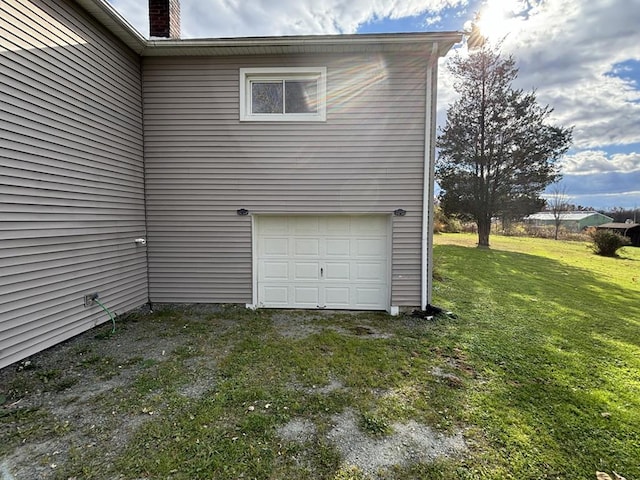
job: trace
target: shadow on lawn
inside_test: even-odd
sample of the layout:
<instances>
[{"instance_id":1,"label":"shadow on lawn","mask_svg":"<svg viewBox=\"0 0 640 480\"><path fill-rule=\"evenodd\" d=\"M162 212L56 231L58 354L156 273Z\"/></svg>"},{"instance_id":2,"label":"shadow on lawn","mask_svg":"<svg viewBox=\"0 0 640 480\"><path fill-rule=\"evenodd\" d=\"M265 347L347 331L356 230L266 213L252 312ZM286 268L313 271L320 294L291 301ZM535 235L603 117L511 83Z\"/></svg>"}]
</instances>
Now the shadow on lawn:
<instances>
[{"instance_id":1,"label":"shadow on lawn","mask_svg":"<svg viewBox=\"0 0 640 480\"><path fill-rule=\"evenodd\" d=\"M593 474L596 469L616 470L631 478L640 478L637 454L640 437L637 427L640 423L640 378L638 374L640 351L640 291L629 278L630 288L610 283L588 270L570 266L556 260L527 254L453 246L439 246L435 251L445 253L441 272L456 279L456 285L443 284L442 294L470 329L460 333L488 380L485 390L478 398L477 421L488 425L487 434L493 444L504 450L512 467L518 469L520 475L539 473L541 469L549 474L569 475L575 478Z\"/></svg>"}]
</instances>

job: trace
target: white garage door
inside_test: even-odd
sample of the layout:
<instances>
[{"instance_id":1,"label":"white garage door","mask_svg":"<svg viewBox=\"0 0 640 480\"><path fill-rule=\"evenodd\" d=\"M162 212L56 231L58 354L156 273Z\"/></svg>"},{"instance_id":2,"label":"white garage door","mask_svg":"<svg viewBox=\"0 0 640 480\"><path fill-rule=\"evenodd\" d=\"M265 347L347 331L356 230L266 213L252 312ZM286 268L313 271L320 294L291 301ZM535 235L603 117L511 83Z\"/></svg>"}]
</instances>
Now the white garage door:
<instances>
[{"instance_id":1,"label":"white garage door","mask_svg":"<svg viewBox=\"0 0 640 480\"><path fill-rule=\"evenodd\" d=\"M257 257L258 306L277 308L314 308L372 310L383 310L389 308L389 219L385 216L337 216L259 216L255 218Z\"/></svg>"}]
</instances>

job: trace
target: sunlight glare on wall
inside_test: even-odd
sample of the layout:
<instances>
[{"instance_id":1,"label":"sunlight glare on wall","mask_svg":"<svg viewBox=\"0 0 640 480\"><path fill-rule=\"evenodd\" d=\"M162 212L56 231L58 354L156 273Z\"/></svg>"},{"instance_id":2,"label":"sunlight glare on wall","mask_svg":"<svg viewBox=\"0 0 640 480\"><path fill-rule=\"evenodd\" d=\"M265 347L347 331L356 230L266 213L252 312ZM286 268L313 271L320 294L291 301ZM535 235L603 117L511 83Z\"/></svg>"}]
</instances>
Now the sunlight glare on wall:
<instances>
[{"instance_id":1,"label":"sunlight glare on wall","mask_svg":"<svg viewBox=\"0 0 640 480\"><path fill-rule=\"evenodd\" d=\"M12 52L37 49L58 48L89 43L83 37L63 23L64 19L62 15L51 14L41 8L35 3L30 3L30 13L26 15L23 8L16 6L14 1L1 1L0 7L0 52ZM25 31L17 29L15 19L24 25ZM41 24L46 24L49 28L45 31L41 31ZM56 35L50 33L55 31Z\"/></svg>"},{"instance_id":2,"label":"sunlight glare on wall","mask_svg":"<svg viewBox=\"0 0 640 480\"><path fill-rule=\"evenodd\" d=\"M363 62L362 59L344 58L342 62L332 69L329 80L331 84L330 93L327 100L327 105L334 111L343 111L344 109L353 107L366 100L367 96L366 93L375 86L386 80L388 75L385 60L378 55L369 62Z\"/></svg>"}]
</instances>

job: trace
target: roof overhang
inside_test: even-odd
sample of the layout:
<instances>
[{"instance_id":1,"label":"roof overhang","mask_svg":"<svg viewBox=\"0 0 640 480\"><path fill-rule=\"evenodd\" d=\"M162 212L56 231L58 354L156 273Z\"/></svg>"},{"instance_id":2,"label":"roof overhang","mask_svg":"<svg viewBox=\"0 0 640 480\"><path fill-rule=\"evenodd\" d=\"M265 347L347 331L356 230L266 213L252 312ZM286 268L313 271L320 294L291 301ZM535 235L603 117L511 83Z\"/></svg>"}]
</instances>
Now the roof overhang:
<instances>
[{"instance_id":1,"label":"roof overhang","mask_svg":"<svg viewBox=\"0 0 640 480\"><path fill-rule=\"evenodd\" d=\"M77 3L135 52L141 54L148 42L134 27L105 0L76 0Z\"/></svg>"},{"instance_id":2,"label":"roof overhang","mask_svg":"<svg viewBox=\"0 0 640 480\"><path fill-rule=\"evenodd\" d=\"M607 223L599 225L597 228L626 230L633 229L640 227L640 224L636 223L613 222L609 222L611 223Z\"/></svg>"},{"instance_id":3,"label":"roof overhang","mask_svg":"<svg viewBox=\"0 0 640 480\"><path fill-rule=\"evenodd\" d=\"M461 41L463 35L458 32L432 32L426 33L366 34L344 35L319 35L301 36L255 37L216 39L150 40L141 54L145 56L186 56L201 55L214 56L239 55L278 55L336 53L406 53L431 55L433 45L437 44L437 56L444 56L454 44Z\"/></svg>"},{"instance_id":4,"label":"roof overhang","mask_svg":"<svg viewBox=\"0 0 640 480\"><path fill-rule=\"evenodd\" d=\"M334 35L322 35L197 39L146 39L105 0L76 0L77 3L135 52L143 56L209 56L254 55L283 55L319 53L396 53L432 55L434 44L438 56L444 56L454 44L462 41L462 32L443 32Z\"/></svg>"}]
</instances>

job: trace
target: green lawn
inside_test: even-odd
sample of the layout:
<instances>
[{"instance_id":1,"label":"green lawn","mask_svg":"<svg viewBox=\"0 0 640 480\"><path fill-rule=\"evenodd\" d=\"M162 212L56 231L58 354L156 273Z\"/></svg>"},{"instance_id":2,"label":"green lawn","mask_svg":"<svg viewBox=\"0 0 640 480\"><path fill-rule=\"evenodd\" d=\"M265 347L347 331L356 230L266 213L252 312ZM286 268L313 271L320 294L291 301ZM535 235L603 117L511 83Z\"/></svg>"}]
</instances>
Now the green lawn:
<instances>
[{"instance_id":1,"label":"green lawn","mask_svg":"<svg viewBox=\"0 0 640 480\"><path fill-rule=\"evenodd\" d=\"M631 480L640 478L640 249L625 248L619 258L596 257L583 244L536 239L492 237L492 249L475 249L475 237L462 234L436 236L434 303L454 312L455 318L441 317L431 320L382 314L337 314L273 311L250 312L237 307L195 316L187 310L165 311L118 321L114 336L109 323L86 335L86 342L69 344L68 354L45 368L48 352L34 358L30 368L7 377L0 412L0 457L8 458L30 445L40 445L34 452L62 451L52 458L24 450L26 461L44 466L50 478L295 479L356 480L375 477L349 465L339 447L331 440L337 419L352 411L364 436L381 445L394 435L394 426L412 421L429 426L444 438L461 432L467 443L466 452L431 463L402 463L378 472L381 479L594 479L596 471L616 472ZM302 442L284 438L280 429L290 424L313 427ZM171 350L152 345L153 338L175 345ZM38 391L46 391L46 402L31 397ZM138 343L146 346L134 354L125 351ZM88 385L103 385L102 389L88 393Z\"/></svg>"},{"instance_id":2,"label":"green lawn","mask_svg":"<svg viewBox=\"0 0 640 480\"><path fill-rule=\"evenodd\" d=\"M465 399L469 408L458 419L470 425L480 438L483 452L472 464L489 478L593 478L596 470L615 471L629 479L640 479L640 249L624 248L619 258L603 258L592 254L583 243L493 236L490 250L473 248L477 240L473 235L441 235L436 237L436 269L442 280L435 286L435 302L453 310L460 317L456 323L445 330L446 342L466 352L479 377L468 384Z\"/></svg>"}]
</instances>

